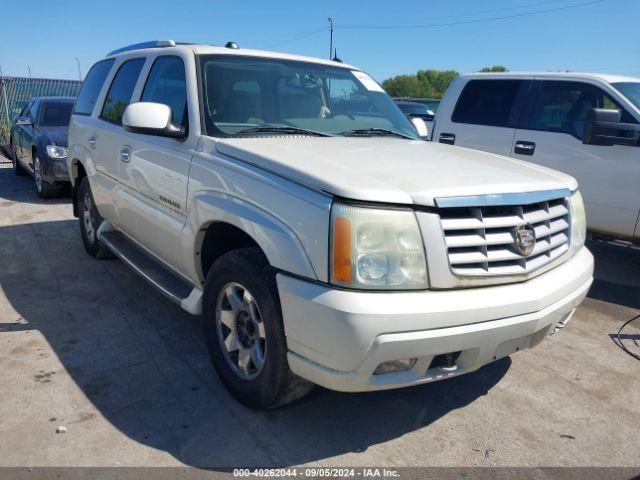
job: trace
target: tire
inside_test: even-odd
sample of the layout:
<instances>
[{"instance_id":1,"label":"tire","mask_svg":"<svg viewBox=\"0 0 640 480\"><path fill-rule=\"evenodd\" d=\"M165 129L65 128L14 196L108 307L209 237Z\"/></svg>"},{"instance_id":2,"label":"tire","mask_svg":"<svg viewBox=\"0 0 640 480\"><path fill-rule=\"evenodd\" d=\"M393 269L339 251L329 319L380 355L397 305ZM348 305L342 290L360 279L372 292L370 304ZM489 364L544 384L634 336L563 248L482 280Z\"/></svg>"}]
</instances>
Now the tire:
<instances>
[{"instance_id":1,"label":"tire","mask_svg":"<svg viewBox=\"0 0 640 480\"><path fill-rule=\"evenodd\" d=\"M12 139L10 142L10 150L11 158L13 165L13 170L15 175L18 176L25 176L27 172L26 171L17 158L17 156L14 145Z\"/></svg>"},{"instance_id":2,"label":"tire","mask_svg":"<svg viewBox=\"0 0 640 480\"><path fill-rule=\"evenodd\" d=\"M83 177L80 181L78 188L77 203L76 207L79 216L80 230L83 243L88 254L95 258L100 259L112 258L113 254L110 251L97 237L97 231L103 220L98 211L95 205L91 191L89 182L87 177Z\"/></svg>"},{"instance_id":3,"label":"tire","mask_svg":"<svg viewBox=\"0 0 640 480\"><path fill-rule=\"evenodd\" d=\"M204 288L204 330L209 353L215 369L222 382L235 398L248 407L263 410L272 409L296 400L307 394L313 388L313 384L293 374L289 368L287 357L287 348L281 311L274 272L258 248L243 248L222 255L209 270ZM242 304L242 308L233 308Z\"/></svg>"},{"instance_id":4,"label":"tire","mask_svg":"<svg viewBox=\"0 0 640 480\"><path fill-rule=\"evenodd\" d=\"M46 182L44 179L44 175L43 170L44 168L42 160L36 151L34 155L34 178L36 186L37 195L41 198L51 198L59 196L59 189Z\"/></svg>"}]
</instances>

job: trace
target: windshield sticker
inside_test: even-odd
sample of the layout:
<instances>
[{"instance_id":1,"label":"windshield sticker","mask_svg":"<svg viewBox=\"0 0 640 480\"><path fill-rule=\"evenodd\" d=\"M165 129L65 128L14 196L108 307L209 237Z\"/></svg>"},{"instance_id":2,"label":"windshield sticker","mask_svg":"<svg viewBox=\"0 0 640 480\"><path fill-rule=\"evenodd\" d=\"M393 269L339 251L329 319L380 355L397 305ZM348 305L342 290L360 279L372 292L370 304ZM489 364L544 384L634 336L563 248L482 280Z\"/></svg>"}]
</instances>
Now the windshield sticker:
<instances>
[{"instance_id":1,"label":"windshield sticker","mask_svg":"<svg viewBox=\"0 0 640 480\"><path fill-rule=\"evenodd\" d=\"M364 72L356 71L352 71L352 73L362 84L367 90L371 91L384 92L383 88L372 78Z\"/></svg>"}]
</instances>

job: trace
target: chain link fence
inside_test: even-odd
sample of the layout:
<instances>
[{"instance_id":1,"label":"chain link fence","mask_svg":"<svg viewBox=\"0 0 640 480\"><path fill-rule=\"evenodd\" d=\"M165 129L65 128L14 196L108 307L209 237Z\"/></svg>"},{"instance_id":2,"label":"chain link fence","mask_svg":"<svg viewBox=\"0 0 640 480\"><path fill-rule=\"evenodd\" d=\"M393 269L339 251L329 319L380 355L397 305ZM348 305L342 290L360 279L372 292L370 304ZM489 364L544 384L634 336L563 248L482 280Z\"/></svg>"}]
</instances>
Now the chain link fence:
<instances>
[{"instance_id":1,"label":"chain link fence","mask_svg":"<svg viewBox=\"0 0 640 480\"><path fill-rule=\"evenodd\" d=\"M77 96L82 82L77 80L66 80L20 77L0 77L0 147L6 146L9 142L9 134L12 121L19 113L24 106L32 97L39 96Z\"/></svg>"}]
</instances>

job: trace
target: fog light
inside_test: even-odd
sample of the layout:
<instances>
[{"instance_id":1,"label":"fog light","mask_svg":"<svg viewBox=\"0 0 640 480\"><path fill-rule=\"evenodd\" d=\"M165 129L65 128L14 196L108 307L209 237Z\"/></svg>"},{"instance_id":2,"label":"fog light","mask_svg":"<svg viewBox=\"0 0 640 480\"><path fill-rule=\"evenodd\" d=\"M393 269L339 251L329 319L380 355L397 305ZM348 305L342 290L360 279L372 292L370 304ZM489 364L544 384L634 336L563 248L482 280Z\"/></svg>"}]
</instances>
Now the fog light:
<instances>
[{"instance_id":1,"label":"fog light","mask_svg":"<svg viewBox=\"0 0 640 480\"><path fill-rule=\"evenodd\" d=\"M67 167L66 162L63 162L56 161L52 162L52 167L51 171L54 176L59 177L67 176L68 172L67 171Z\"/></svg>"},{"instance_id":2,"label":"fog light","mask_svg":"<svg viewBox=\"0 0 640 480\"><path fill-rule=\"evenodd\" d=\"M414 367L417 360L416 358L410 358L408 359L403 359L384 362L378 365L374 372L375 375L381 374L390 373L398 371L408 370Z\"/></svg>"}]
</instances>

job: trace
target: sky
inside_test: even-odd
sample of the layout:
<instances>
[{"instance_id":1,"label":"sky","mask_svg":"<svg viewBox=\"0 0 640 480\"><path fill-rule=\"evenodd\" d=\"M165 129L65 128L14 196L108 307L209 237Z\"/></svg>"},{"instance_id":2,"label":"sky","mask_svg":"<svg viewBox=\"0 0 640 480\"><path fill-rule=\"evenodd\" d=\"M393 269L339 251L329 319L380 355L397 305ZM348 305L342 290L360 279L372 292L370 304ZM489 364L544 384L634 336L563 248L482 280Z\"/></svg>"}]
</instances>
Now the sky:
<instances>
[{"instance_id":1,"label":"sky","mask_svg":"<svg viewBox=\"0 0 640 480\"><path fill-rule=\"evenodd\" d=\"M233 40L243 48L265 49L325 58L329 55L328 16L334 21L334 45L340 58L367 71L380 81L395 75L415 73L419 69L452 69L462 72L476 71L485 66L500 64L511 70L565 70L616 73L640 77L640 0L462 0L350 1L324 0L320 2L285 0L254 1L174 0L32 0L28 2L1 0L0 17L4 20L0 29L0 66L6 76L28 76L30 68L32 77L78 79L77 57L83 74L109 51L131 44L154 39L165 39L222 45Z\"/></svg>"}]
</instances>

